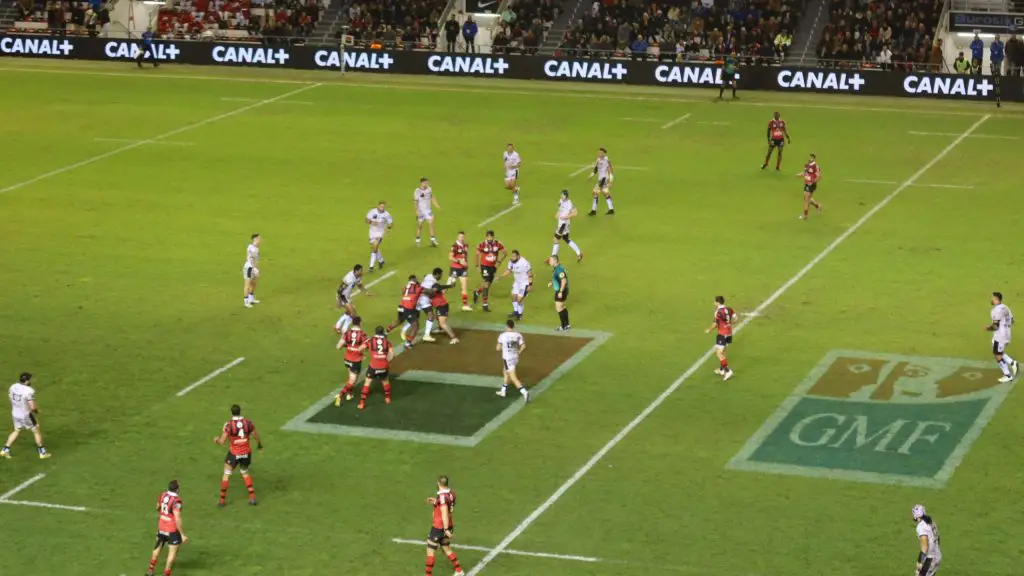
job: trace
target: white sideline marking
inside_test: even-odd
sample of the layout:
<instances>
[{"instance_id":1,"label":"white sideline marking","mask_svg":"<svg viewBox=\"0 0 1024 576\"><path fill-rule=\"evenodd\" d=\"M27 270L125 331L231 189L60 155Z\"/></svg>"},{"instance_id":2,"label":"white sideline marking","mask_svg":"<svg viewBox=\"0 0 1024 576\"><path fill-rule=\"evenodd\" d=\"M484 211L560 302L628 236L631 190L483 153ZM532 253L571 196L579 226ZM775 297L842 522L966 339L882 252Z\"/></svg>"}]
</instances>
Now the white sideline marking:
<instances>
[{"instance_id":1,"label":"white sideline marking","mask_svg":"<svg viewBox=\"0 0 1024 576\"><path fill-rule=\"evenodd\" d=\"M397 272L394 270L392 270L382 275L373 281L369 283L364 286L367 290L389 278ZM352 296L358 295L358 292Z\"/></svg>"},{"instance_id":2,"label":"white sideline marking","mask_svg":"<svg viewBox=\"0 0 1024 576\"><path fill-rule=\"evenodd\" d=\"M156 144L180 146L194 146L195 144L191 142L183 142L161 141L152 139L146 140L120 138L94 138L94 141L99 142L127 143L150 144Z\"/></svg>"},{"instance_id":3,"label":"white sideline marking","mask_svg":"<svg viewBox=\"0 0 1024 576\"><path fill-rule=\"evenodd\" d=\"M587 164L568 175L572 178L577 176L593 168L593 164Z\"/></svg>"},{"instance_id":4,"label":"white sideline marking","mask_svg":"<svg viewBox=\"0 0 1024 576\"><path fill-rule=\"evenodd\" d=\"M477 227L483 227L488 224L496 220L502 216L509 213L518 208L522 204L513 204L513 205L503 210L479 223Z\"/></svg>"},{"instance_id":5,"label":"white sideline marking","mask_svg":"<svg viewBox=\"0 0 1024 576\"><path fill-rule=\"evenodd\" d=\"M47 475L44 473L40 473L0 496L0 502L9 500L14 495L26 489L35 483L43 479Z\"/></svg>"},{"instance_id":6,"label":"white sideline marking","mask_svg":"<svg viewBox=\"0 0 1024 576\"><path fill-rule=\"evenodd\" d=\"M468 576L476 576L551 507L607 454L681 386L713 355L715 348L711 347L706 352L643 410L588 460L549 497L508 534L499 544L468 572ZM968 128L920 169L874 206L757 307L753 312L761 314L875 215L926 172L945 158L950 152L990 118L992 114L986 114ZM747 316L735 328L736 333L744 329L756 316Z\"/></svg>"},{"instance_id":7,"label":"white sideline marking","mask_svg":"<svg viewBox=\"0 0 1024 576\"><path fill-rule=\"evenodd\" d=\"M911 186L920 187L947 188L948 189L973 189L976 187L972 185L938 184L921 184L915 183ZM895 181L872 180L852 179L847 179L846 182L866 184L894 185L899 183Z\"/></svg>"},{"instance_id":8,"label":"white sideline marking","mask_svg":"<svg viewBox=\"0 0 1024 576\"><path fill-rule=\"evenodd\" d=\"M760 317L762 313L755 311L751 312L740 312L739 315L741 317Z\"/></svg>"},{"instance_id":9,"label":"white sideline marking","mask_svg":"<svg viewBox=\"0 0 1024 576\"><path fill-rule=\"evenodd\" d=\"M209 381L244 361L245 357L239 357L226 365L214 371L186 387L177 393L176 396L181 397L187 394L196 388Z\"/></svg>"},{"instance_id":10,"label":"white sideline marking","mask_svg":"<svg viewBox=\"0 0 1024 576\"><path fill-rule=\"evenodd\" d=\"M221 101L232 102L260 102L260 100L255 98L237 98L225 97L220 99ZM276 103L283 104L306 105L314 105L314 102L306 101L281 100Z\"/></svg>"},{"instance_id":11,"label":"white sideline marking","mask_svg":"<svg viewBox=\"0 0 1024 576\"><path fill-rule=\"evenodd\" d=\"M549 553L524 551L509 549L505 549L500 553L510 555L562 560L591 563L602 562L607 562L609 561L594 557ZM477 546L455 544L451 546L456 549L470 550L484 552L492 552L492 548ZM424 540L417 540L397 538L393 538L392 542L398 544L424 546Z\"/></svg>"},{"instance_id":12,"label":"white sideline marking","mask_svg":"<svg viewBox=\"0 0 1024 576\"><path fill-rule=\"evenodd\" d=\"M137 141L96 156L62 167L13 185L0 189L0 195L76 169L139 147L151 141L162 140L199 127L243 113L256 108L300 93L322 85L322 83L314 83L269 99L264 100L239 108L235 110L205 119L165 133L148 140Z\"/></svg>"},{"instance_id":13,"label":"white sideline marking","mask_svg":"<svg viewBox=\"0 0 1024 576\"><path fill-rule=\"evenodd\" d=\"M907 132L912 135L933 136L958 137L960 134L952 133L930 132L912 131ZM980 134L978 135L971 135L971 137L976 138L1001 139L1016 140L1020 138L1015 136L991 135L984 135Z\"/></svg>"},{"instance_id":14,"label":"white sideline marking","mask_svg":"<svg viewBox=\"0 0 1024 576\"><path fill-rule=\"evenodd\" d=\"M665 124L660 128L664 129L662 130L670 128L675 125L688 119L691 115L691 113L687 113Z\"/></svg>"}]
</instances>

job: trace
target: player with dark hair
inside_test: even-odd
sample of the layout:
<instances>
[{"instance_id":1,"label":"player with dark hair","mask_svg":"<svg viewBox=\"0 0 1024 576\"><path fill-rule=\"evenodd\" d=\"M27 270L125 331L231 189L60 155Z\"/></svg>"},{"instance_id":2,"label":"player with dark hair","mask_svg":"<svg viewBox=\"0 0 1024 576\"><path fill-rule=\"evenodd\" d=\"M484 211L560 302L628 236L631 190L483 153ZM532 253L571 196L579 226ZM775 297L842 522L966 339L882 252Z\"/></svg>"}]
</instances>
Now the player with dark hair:
<instances>
[{"instance_id":1,"label":"player with dark hair","mask_svg":"<svg viewBox=\"0 0 1024 576\"><path fill-rule=\"evenodd\" d=\"M1019 363L1005 352L1011 340L1012 327L1015 321L1012 312L1009 307L1004 304L1002 292L992 292L991 304L993 307L990 314L991 323L985 329L993 333L992 342L992 351L996 362L1004 376L998 380L1001 384L1012 381L1017 375L1019 371Z\"/></svg>"},{"instance_id":2,"label":"player with dark hair","mask_svg":"<svg viewBox=\"0 0 1024 576\"><path fill-rule=\"evenodd\" d=\"M712 330L717 330L715 345L715 351L721 367L715 370L715 374L722 376L724 382L733 377L733 372L729 366L726 354L726 349L732 342L735 321L738 316L731 307L726 306L724 296L715 296L715 303L716 307L713 324L704 331L709 334Z\"/></svg>"},{"instance_id":3,"label":"player with dark hair","mask_svg":"<svg viewBox=\"0 0 1024 576\"><path fill-rule=\"evenodd\" d=\"M548 283L548 287L553 287L555 294L554 298L555 304L555 308L560 320L560 325L555 331L567 331L571 329L569 318L569 313L565 304L569 295L569 281L565 268L560 262L558 256L550 256L549 263L553 269L553 274L552 281Z\"/></svg>"},{"instance_id":4,"label":"player with dark hair","mask_svg":"<svg viewBox=\"0 0 1024 576\"><path fill-rule=\"evenodd\" d=\"M402 325L401 335L403 340L403 346L408 349L412 347L419 325L418 321L419 315L417 303L423 290L415 274L409 276L398 306L397 322L387 325L386 333L392 332L397 325Z\"/></svg>"},{"instance_id":5,"label":"player with dark hair","mask_svg":"<svg viewBox=\"0 0 1024 576\"><path fill-rule=\"evenodd\" d=\"M816 191L821 175L820 167L817 165L815 153L811 153L808 161L805 165L801 173L796 175L803 177L804 185L804 196L803 211L800 219L807 219L810 207L813 206L820 213L823 207L820 203L815 200L813 195Z\"/></svg>"},{"instance_id":6,"label":"player with dark hair","mask_svg":"<svg viewBox=\"0 0 1024 576\"><path fill-rule=\"evenodd\" d=\"M451 547L451 540L454 528L453 513L456 501L456 496L449 486L450 482L448 476L440 476L437 481L437 495L427 499L427 504L433 507L433 520L426 544L426 568L424 573L428 576L432 576L435 563L436 552L440 548L450 561L455 571L455 576L460 576L464 574L458 559Z\"/></svg>"},{"instance_id":7,"label":"player with dark hair","mask_svg":"<svg viewBox=\"0 0 1024 576\"><path fill-rule=\"evenodd\" d=\"M354 387L362 369L362 362L368 339L366 334L361 327L361 317L356 316L352 320L352 325L342 336L336 346L337 351L345 348L344 363L348 371L348 378L346 383L339 392L335 399L335 406L340 406L343 400L352 400Z\"/></svg>"},{"instance_id":8,"label":"player with dark hair","mask_svg":"<svg viewBox=\"0 0 1024 576\"><path fill-rule=\"evenodd\" d=\"M916 576L933 576L937 573L942 560L942 553L940 547L940 533L936 522L928 515L924 506L919 504L912 507L912 518L916 526L916 532L919 544L915 572Z\"/></svg>"},{"instance_id":9,"label":"player with dark hair","mask_svg":"<svg viewBox=\"0 0 1024 576\"><path fill-rule=\"evenodd\" d=\"M388 338L384 326L377 325L373 336L368 340L369 360L369 367L363 385L360 402L358 406L359 411L365 409L365 403L370 391L372 381L380 381L384 389L386 405L391 403L391 387L389 371L390 364L395 355L394 350Z\"/></svg>"},{"instance_id":10,"label":"player with dark hair","mask_svg":"<svg viewBox=\"0 0 1024 576\"><path fill-rule=\"evenodd\" d=\"M18 382L9 387L9 397L13 422L13 430L0 450L0 458L11 459L11 453L10 448L23 430L32 430L37 447L39 459L47 459L51 457L50 453L46 450L38 421L39 410L35 400L35 390L33 386L33 375L28 372L22 372L19 376Z\"/></svg>"},{"instance_id":11,"label":"player with dark hair","mask_svg":"<svg viewBox=\"0 0 1024 576\"><path fill-rule=\"evenodd\" d=\"M255 440L258 450L263 451L263 446L259 435L253 422L247 418L242 416L240 406L236 404L231 407L231 419L224 424L221 435L212 440L217 444L222 445L230 439L229 451L226 457L220 490L220 498L217 506L224 507L230 478L235 468L239 468L249 495L249 505L257 505L252 478L249 473L252 460L252 449L251 442Z\"/></svg>"},{"instance_id":12,"label":"player with dark hair","mask_svg":"<svg viewBox=\"0 0 1024 576\"><path fill-rule=\"evenodd\" d=\"M158 515L158 533L146 576L153 576L155 568L161 551L165 545L169 548L163 576L170 576L176 559L179 546L189 541L188 537L184 534L182 520L182 501L179 495L180 485L176 479L169 482L168 489L160 495L157 505Z\"/></svg>"},{"instance_id":13,"label":"player with dark hair","mask_svg":"<svg viewBox=\"0 0 1024 576\"><path fill-rule=\"evenodd\" d=\"M737 70L739 62L736 51L734 50L724 58L724 67L722 71L722 81L720 87L719 100L723 99L724 92L727 86L731 86L732 94L733 99L739 99L736 93L737 87L738 72Z\"/></svg>"},{"instance_id":14,"label":"player with dark hair","mask_svg":"<svg viewBox=\"0 0 1024 576\"><path fill-rule=\"evenodd\" d=\"M476 252L476 263L480 270L483 283L473 293L473 300L474 306L482 296L482 308L483 312L489 312L489 289L496 277L498 267L502 264L506 257L506 250L503 244L495 238L494 230L487 230L484 241L478 244Z\"/></svg>"},{"instance_id":15,"label":"player with dark hair","mask_svg":"<svg viewBox=\"0 0 1024 576\"><path fill-rule=\"evenodd\" d=\"M776 171L781 170L781 165L784 145L792 142L785 121L781 119L780 113L776 111L773 116L773 118L768 124L766 132L766 137L768 141L768 150L764 162L760 168L763 170L768 167L773 151L777 150L776 167Z\"/></svg>"},{"instance_id":16,"label":"player with dark hair","mask_svg":"<svg viewBox=\"0 0 1024 576\"><path fill-rule=\"evenodd\" d=\"M430 300L430 307L422 341L427 342L436 342L430 333L435 320L449 338L449 344L458 344L459 340L447 321L450 309L450 305L444 291L453 287L453 277L449 277L448 284L440 284L444 269L438 268L433 269L429 279L429 288L426 287L428 283L426 277L423 284L425 294Z\"/></svg>"}]
</instances>

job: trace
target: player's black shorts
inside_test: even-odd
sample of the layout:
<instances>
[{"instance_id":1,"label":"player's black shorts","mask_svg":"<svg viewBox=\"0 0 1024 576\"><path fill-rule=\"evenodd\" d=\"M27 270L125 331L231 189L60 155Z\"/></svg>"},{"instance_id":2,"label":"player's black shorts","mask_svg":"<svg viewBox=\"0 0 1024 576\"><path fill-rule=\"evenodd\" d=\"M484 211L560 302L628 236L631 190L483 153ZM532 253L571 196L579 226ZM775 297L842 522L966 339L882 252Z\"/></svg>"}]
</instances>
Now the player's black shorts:
<instances>
[{"instance_id":1,"label":"player's black shorts","mask_svg":"<svg viewBox=\"0 0 1024 576\"><path fill-rule=\"evenodd\" d=\"M607 177L603 177L598 179L597 187L601 189L603 189L607 187L609 183Z\"/></svg>"},{"instance_id":2,"label":"player's black shorts","mask_svg":"<svg viewBox=\"0 0 1024 576\"><path fill-rule=\"evenodd\" d=\"M162 532L158 532L156 536L156 540L154 548L159 548L166 544L173 546L177 546L182 544L182 538L179 531L175 531L170 533Z\"/></svg>"},{"instance_id":3,"label":"player's black shorts","mask_svg":"<svg viewBox=\"0 0 1024 576\"><path fill-rule=\"evenodd\" d=\"M560 292L555 292L555 296L554 298L555 302L566 302L569 296L569 288L565 286L565 289Z\"/></svg>"},{"instance_id":4,"label":"player's black shorts","mask_svg":"<svg viewBox=\"0 0 1024 576\"><path fill-rule=\"evenodd\" d=\"M992 346L992 350L993 354L1000 355L1004 354L1005 347L1005 343L1001 343L999 342L993 341Z\"/></svg>"},{"instance_id":5,"label":"player's black shorts","mask_svg":"<svg viewBox=\"0 0 1024 576\"><path fill-rule=\"evenodd\" d=\"M384 381L389 380L389 372L387 368L383 369L369 368L367 374L367 380L371 380Z\"/></svg>"},{"instance_id":6,"label":"player's black shorts","mask_svg":"<svg viewBox=\"0 0 1024 576\"><path fill-rule=\"evenodd\" d=\"M442 546L446 546L450 545L451 539L445 535L445 531L442 529L432 527L429 533L428 538L429 541L439 544ZM448 530L453 533L454 531L454 526Z\"/></svg>"},{"instance_id":7,"label":"player's black shorts","mask_svg":"<svg viewBox=\"0 0 1024 576\"><path fill-rule=\"evenodd\" d=\"M439 306L435 307L435 315L439 317L449 317L450 304L444 304Z\"/></svg>"},{"instance_id":8,"label":"player's black shorts","mask_svg":"<svg viewBox=\"0 0 1024 576\"><path fill-rule=\"evenodd\" d=\"M769 144L773 147L778 148L783 148L785 144L785 142L784 138L779 138L781 139L771 139Z\"/></svg>"},{"instance_id":9,"label":"player's black shorts","mask_svg":"<svg viewBox=\"0 0 1024 576\"><path fill-rule=\"evenodd\" d=\"M451 267L449 276L453 278L459 278L467 276L468 272L468 268L459 268Z\"/></svg>"},{"instance_id":10,"label":"player's black shorts","mask_svg":"<svg viewBox=\"0 0 1024 576\"><path fill-rule=\"evenodd\" d=\"M398 312L398 322L411 322L418 321L419 315L419 310L415 309L407 309L399 307Z\"/></svg>"},{"instance_id":11,"label":"player's black shorts","mask_svg":"<svg viewBox=\"0 0 1024 576\"><path fill-rule=\"evenodd\" d=\"M732 335L725 335L717 334L716 337L716 345L724 347L730 345L732 342Z\"/></svg>"},{"instance_id":12,"label":"player's black shorts","mask_svg":"<svg viewBox=\"0 0 1024 576\"><path fill-rule=\"evenodd\" d=\"M557 240L563 240L566 242L570 242L570 229L568 224L560 224L556 229L553 237Z\"/></svg>"},{"instance_id":13,"label":"player's black shorts","mask_svg":"<svg viewBox=\"0 0 1024 576\"><path fill-rule=\"evenodd\" d=\"M240 455L235 455L229 452L228 453L225 459L225 463L229 465L232 469L240 467L247 470L251 464L252 458L252 454Z\"/></svg>"},{"instance_id":14,"label":"player's black shorts","mask_svg":"<svg viewBox=\"0 0 1024 576\"><path fill-rule=\"evenodd\" d=\"M350 372L354 374L359 374L362 369L362 361L355 362L346 360L343 362Z\"/></svg>"},{"instance_id":15,"label":"player's black shorts","mask_svg":"<svg viewBox=\"0 0 1024 576\"><path fill-rule=\"evenodd\" d=\"M255 275L254 268L248 265L245 269L245 275L246 279L250 280L254 278Z\"/></svg>"},{"instance_id":16,"label":"player's black shorts","mask_svg":"<svg viewBox=\"0 0 1024 576\"><path fill-rule=\"evenodd\" d=\"M492 266L480 266L481 275L484 281L489 283L493 282L496 275L496 267Z\"/></svg>"},{"instance_id":17,"label":"player's black shorts","mask_svg":"<svg viewBox=\"0 0 1024 576\"><path fill-rule=\"evenodd\" d=\"M337 298L337 302L339 307L344 307L349 305L349 300L344 294L339 291Z\"/></svg>"},{"instance_id":18,"label":"player's black shorts","mask_svg":"<svg viewBox=\"0 0 1024 576\"><path fill-rule=\"evenodd\" d=\"M809 194L813 194L816 191L817 185L816 181L815 183L809 183L804 185L804 192Z\"/></svg>"}]
</instances>

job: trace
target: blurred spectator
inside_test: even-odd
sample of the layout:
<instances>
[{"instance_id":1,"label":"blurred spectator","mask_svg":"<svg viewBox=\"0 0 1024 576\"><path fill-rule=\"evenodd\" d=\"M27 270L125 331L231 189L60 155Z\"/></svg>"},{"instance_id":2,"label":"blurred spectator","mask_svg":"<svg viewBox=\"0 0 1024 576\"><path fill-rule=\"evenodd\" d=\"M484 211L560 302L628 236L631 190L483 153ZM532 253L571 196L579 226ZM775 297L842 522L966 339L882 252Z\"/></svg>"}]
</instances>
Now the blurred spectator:
<instances>
[{"instance_id":1,"label":"blurred spectator","mask_svg":"<svg viewBox=\"0 0 1024 576\"><path fill-rule=\"evenodd\" d=\"M990 55L991 71L993 75L1001 75L1005 55L1004 50L1004 45L999 35L996 35L990 45Z\"/></svg>"},{"instance_id":2,"label":"blurred spectator","mask_svg":"<svg viewBox=\"0 0 1024 576\"><path fill-rule=\"evenodd\" d=\"M945 72L943 47L943 43L942 39L938 39L934 43L932 47L928 63L932 70L940 73Z\"/></svg>"},{"instance_id":3,"label":"blurred spectator","mask_svg":"<svg viewBox=\"0 0 1024 576\"><path fill-rule=\"evenodd\" d=\"M454 13L446 23L445 21L444 32L445 30L446 48L446 52L455 52L456 50L457 39L460 31L460 26Z\"/></svg>"},{"instance_id":4,"label":"blurred spectator","mask_svg":"<svg viewBox=\"0 0 1024 576\"><path fill-rule=\"evenodd\" d=\"M972 70L974 74L979 75L981 74L981 70L983 58L984 44L976 32L970 46L972 54Z\"/></svg>"},{"instance_id":5,"label":"blurred spectator","mask_svg":"<svg viewBox=\"0 0 1024 576\"><path fill-rule=\"evenodd\" d=\"M881 67L881 68L886 70L890 68L892 63L892 52L888 44L884 44L880 50L877 58L877 62Z\"/></svg>"},{"instance_id":6,"label":"blurred spectator","mask_svg":"<svg viewBox=\"0 0 1024 576\"><path fill-rule=\"evenodd\" d=\"M958 56L954 61L954 70L957 74L968 75L971 70L971 65L965 57L963 52L961 51Z\"/></svg>"},{"instance_id":7,"label":"blurred spectator","mask_svg":"<svg viewBox=\"0 0 1024 576\"><path fill-rule=\"evenodd\" d=\"M633 60L646 60L647 56L648 43L642 35L638 35L630 46L631 55Z\"/></svg>"},{"instance_id":8,"label":"blurred spectator","mask_svg":"<svg viewBox=\"0 0 1024 576\"><path fill-rule=\"evenodd\" d=\"M510 40L504 29L503 28L498 30L492 41L492 50L498 54L507 54Z\"/></svg>"},{"instance_id":9,"label":"blurred spectator","mask_svg":"<svg viewBox=\"0 0 1024 576\"><path fill-rule=\"evenodd\" d=\"M1006 44L1005 50L1006 54L1007 69L1006 74L1012 76L1021 76L1021 70L1022 58L1024 58L1024 46L1014 33L1011 35Z\"/></svg>"},{"instance_id":10,"label":"blurred spectator","mask_svg":"<svg viewBox=\"0 0 1024 576\"><path fill-rule=\"evenodd\" d=\"M788 55L789 49L792 43L792 36L788 30L782 30L775 38L774 42L777 54L780 59Z\"/></svg>"},{"instance_id":11,"label":"blurred spectator","mask_svg":"<svg viewBox=\"0 0 1024 576\"><path fill-rule=\"evenodd\" d=\"M478 32L478 26L473 20L472 15L468 15L466 20L463 24L462 29L462 33L466 46L466 51L474 54L476 50L475 45L475 38Z\"/></svg>"}]
</instances>

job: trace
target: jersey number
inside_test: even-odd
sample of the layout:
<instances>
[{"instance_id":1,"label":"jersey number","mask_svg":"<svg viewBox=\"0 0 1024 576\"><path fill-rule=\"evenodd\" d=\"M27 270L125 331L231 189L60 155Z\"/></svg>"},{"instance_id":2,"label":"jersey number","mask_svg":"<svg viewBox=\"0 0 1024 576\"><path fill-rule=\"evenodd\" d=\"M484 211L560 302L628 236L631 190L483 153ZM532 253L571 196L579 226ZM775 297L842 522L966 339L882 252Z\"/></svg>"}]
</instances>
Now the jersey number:
<instances>
[{"instance_id":1,"label":"jersey number","mask_svg":"<svg viewBox=\"0 0 1024 576\"><path fill-rule=\"evenodd\" d=\"M375 343L376 350L378 354L384 354L385 352L385 344L383 340L377 339Z\"/></svg>"},{"instance_id":2,"label":"jersey number","mask_svg":"<svg viewBox=\"0 0 1024 576\"><path fill-rule=\"evenodd\" d=\"M244 423L241 421L236 422L236 436L241 439L245 439L246 435Z\"/></svg>"},{"instance_id":3,"label":"jersey number","mask_svg":"<svg viewBox=\"0 0 1024 576\"><path fill-rule=\"evenodd\" d=\"M170 515L170 508L169 504L171 499L170 496L165 496L162 500L160 506L160 510L161 514L166 515Z\"/></svg>"}]
</instances>

